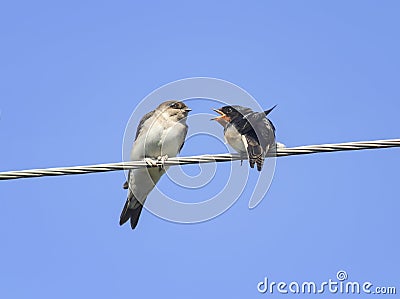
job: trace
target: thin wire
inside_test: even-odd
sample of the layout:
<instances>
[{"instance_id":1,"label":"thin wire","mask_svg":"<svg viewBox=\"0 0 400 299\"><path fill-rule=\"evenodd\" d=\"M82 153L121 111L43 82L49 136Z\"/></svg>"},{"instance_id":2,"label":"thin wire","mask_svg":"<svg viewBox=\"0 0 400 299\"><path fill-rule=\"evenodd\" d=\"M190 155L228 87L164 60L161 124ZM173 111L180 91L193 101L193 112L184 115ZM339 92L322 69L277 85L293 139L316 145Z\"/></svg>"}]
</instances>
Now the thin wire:
<instances>
[{"instance_id":1,"label":"thin wire","mask_svg":"<svg viewBox=\"0 0 400 299\"><path fill-rule=\"evenodd\" d=\"M142 167L151 167L144 161L131 161L129 162L123 162L103 164L80 166L53 168L0 172L0 180L9 180L13 179L37 177L82 174L123 170ZM275 156L279 157L310 154L327 152L348 151L370 149L376 149L396 147L400 147L400 139L383 140L327 144L303 146L288 148L283 147L278 147L276 151L268 156ZM238 154L227 154L201 155L197 156L179 157L170 158L163 164L167 166L190 164L234 161L244 159ZM162 166L162 161L155 161L155 167Z\"/></svg>"}]
</instances>

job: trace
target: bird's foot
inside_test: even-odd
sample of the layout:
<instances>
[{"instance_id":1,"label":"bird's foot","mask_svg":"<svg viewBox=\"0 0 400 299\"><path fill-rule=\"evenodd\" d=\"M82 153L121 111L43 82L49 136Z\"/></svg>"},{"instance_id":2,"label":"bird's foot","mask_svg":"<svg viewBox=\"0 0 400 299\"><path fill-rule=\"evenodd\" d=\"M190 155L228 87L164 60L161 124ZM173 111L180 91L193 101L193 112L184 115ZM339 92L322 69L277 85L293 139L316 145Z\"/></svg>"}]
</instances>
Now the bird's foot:
<instances>
[{"instance_id":1,"label":"bird's foot","mask_svg":"<svg viewBox=\"0 0 400 299\"><path fill-rule=\"evenodd\" d=\"M154 159L148 158L144 158L144 160L149 167L153 167L157 166L157 161L152 160Z\"/></svg>"},{"instance_id":2,"label":"bird's foot","mask_svg":"<svg viewBox=\"0 0 400 299\"><path fill-rule=\"evenodd\" d=\"M276 148L286 148L286 145L282 143L278 142L276 142Z\"/></svg>"},{"instance_id":3,"label":"bird's foot","mask_svg":"<svg viewBox=\"0 0 400 299\"><path fill-rule=\"evenodd\" d=\"M157 159L158 162L161 162L161 166L160 164L159 167L160 170L164 168L165 166L164 164L167 159L169 158L168 155L162 155L164 156L159 156Z\"/></svg>"},{"instance_id":4,"label":"bird's foot","mask_svg":"<svg viewBox=\"0 0 400 299\"><path fill-rule=\"evenodd\" d=\"M247 157L247 155L245 155L241 153L240 152L240 157L241 167L243 164L243 159L244 161Z\"/></svg>"}]
</instances>

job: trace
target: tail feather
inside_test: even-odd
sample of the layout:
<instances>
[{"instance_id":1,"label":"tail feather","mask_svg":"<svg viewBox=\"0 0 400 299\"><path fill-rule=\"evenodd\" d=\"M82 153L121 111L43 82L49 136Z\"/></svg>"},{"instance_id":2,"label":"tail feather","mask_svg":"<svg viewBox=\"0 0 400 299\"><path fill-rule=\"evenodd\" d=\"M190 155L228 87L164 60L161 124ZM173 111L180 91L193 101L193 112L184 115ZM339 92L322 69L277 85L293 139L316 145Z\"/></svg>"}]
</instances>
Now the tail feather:
<instances>
[{"instance_id":1,"label":"tail feather","mask_svg":"<svg viewBox=\"0 0 400 299\"><path fill-rule=\"evenodd\" d=\"M131 209L131 213L130 220L131 228L134 229L135 229L138 223L142 209L143 209L143 205L140 204L137 208L133 209Z\"/></svg>"},{"instance_id":2,"label":"tail feather","mask_svg":"<svg viewBox=\"0 0 400 299\"><path fill-rule=\"evenodd\" d=\"M143 208L142 204L138 202L139 203L135 205L135 209L130 207L131 203L131 199L128 199L125 204L121 214L119 224L122 225L125 223L130 219L131 229L135 229L138 223L141 212ZM137 201L134 197L133 200Z\"/></svg>"},{"instance_id":3,"label":"tail feather","mask_svg":"<svg viewBox=\"0 0 400 299\"><path fill-rule=\"evenodd\" d=\"M257 170L261 172L262 168L264 161L264 157L262 151L261 146L258 145L256 146L249 145L248 148L248 152L250 167L253 168L254 168L255 164L257 165Z\"/></svg>"},{"instance_id":4,"label":"tail feather","mask_svg":"<svg viewBox=\"0 0 400 299\"><path fill-rule=\"evenodd\" d=\"M251 168L254 168L255 164L257 164L257 171L261 171L264 161L264 156L262 147L256 139L249 135L244 136L243 134L242 136L242 140L244 144L247 149L247 151L249 162Z\"/></svg>"}]
</instances>

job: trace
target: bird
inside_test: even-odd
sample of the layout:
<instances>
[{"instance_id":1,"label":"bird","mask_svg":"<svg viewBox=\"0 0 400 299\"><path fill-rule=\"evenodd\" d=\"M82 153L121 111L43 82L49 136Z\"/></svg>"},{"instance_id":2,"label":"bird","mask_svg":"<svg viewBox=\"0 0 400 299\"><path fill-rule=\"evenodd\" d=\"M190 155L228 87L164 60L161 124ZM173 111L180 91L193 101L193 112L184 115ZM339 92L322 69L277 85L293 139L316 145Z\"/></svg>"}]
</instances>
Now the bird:
<instances>
[{"instance_id":1,"label":"bird","mask_svg":"<svg viewBox=\"0 0 400 299\"><path fill-rule=\"evenodd\" d=\"M242 158L248 156L250 167L253 168L257 164L257 170L261 172L265 156L270 152L275 151L277 144L275 138L275 132L276 130L273 124L266 116L276 107L276 105L270 109L260 112L255 112L250 108L237 105L232 105L213 110L221 115L212 119L215 120L224 127L224 135L226 142L232 146L241 156Z\"/></svg>"},{"instance_id":2,"label":"bird","mask_svg":"<svg viewBox=\"0 0 400 299\"><path fill-rule=\"evenodd\" d=\"M175 100L170 100L162 103L155 109L144 115L140 121L137 129L135 139L130 156L131 160L144 160L150 167L143 167L135 169L131 169L128 173L128 178L122 187L128 190L127 199L121 214L119 224L122 225L129 220L132 229L136 228L145 201L148 196L168 167L163 164L170 157L175 157L181 150L185 142L188 129L186 122L188 114L191 110L185 103ZM161 166L156 168L157 162L161 161Z\"/></svg>"}]
</instances>

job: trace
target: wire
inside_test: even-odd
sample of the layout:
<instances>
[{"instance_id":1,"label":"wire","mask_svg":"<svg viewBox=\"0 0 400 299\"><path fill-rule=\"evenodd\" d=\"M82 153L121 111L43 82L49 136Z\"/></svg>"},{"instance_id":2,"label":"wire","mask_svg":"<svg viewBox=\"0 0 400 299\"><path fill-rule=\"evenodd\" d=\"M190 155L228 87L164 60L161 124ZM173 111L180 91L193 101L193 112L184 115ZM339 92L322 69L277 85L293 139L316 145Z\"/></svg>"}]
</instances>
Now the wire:
<instances>
[{"instance_id":1,"label":"wire","mask_svg":"<svg viewBox=\"0 0 400 299\"><path fill-rule=\"evenodd\" d=\"M141 167L151 167L144 161L132 161L128 162L123 162L103 164L80 166L26 170L14 171L0 172L0 180L7 180L23 178L50 176L58 176L65 175L82 174L123 170ZM400 139L383 140L327 144L303 146L288 148L282 147L278 147L276 151L267 156L275 156L279 157L310 154L327 152L348 151L370 149L376 149L396 147L400 147ZM179 157L170 158L163 163L168 166L189 164L223 162L239 160L244 159L238 154L227 154L201 155L197 156ZM163 165L161 161L155 161L155 167Z\"/></svg>"}]
</instances>

